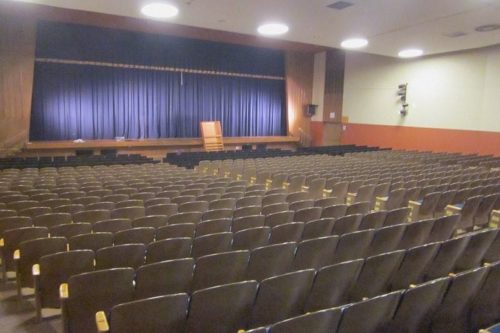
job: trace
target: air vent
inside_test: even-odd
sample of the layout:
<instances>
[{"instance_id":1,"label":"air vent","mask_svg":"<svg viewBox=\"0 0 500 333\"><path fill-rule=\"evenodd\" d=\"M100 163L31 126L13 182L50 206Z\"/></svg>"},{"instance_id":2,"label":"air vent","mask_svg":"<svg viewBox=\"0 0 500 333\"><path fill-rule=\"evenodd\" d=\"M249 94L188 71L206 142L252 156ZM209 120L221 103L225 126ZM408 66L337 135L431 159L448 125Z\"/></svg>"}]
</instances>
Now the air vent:
<instances>
[{"instance_id":1,"label":"air vent","mask_svg":"<svg viewBox=\"0 0 500 333\"><path fill-rule=\"evenodd\" d=\"M445 33L444 36L451 38L456 38L461 37L467 35L467 33L462 31L456 31L458 32Z\"/></svg>"},{"instance_id":2,"label":"air vent","mask_svg":"<svg viewBox=\"0 0 500 333\"><path fill-rule=\"evenodd\" d=\"M354 4L346 1L338 1L326 6L329 8L335 9L338 10L342 10L351 6Z\"/></svg>"},{"instance_id":3,"label":"air vent","mask_svg":"<svg viewBox=\"0 0 500 333\"><path fill-rule=\"evenodd\" d=\"M489 24L485 25L479 26L475 28L475 31L480 32L487 32L496 30L500 29L500 24Z\"/></svg>"}]
</instances>

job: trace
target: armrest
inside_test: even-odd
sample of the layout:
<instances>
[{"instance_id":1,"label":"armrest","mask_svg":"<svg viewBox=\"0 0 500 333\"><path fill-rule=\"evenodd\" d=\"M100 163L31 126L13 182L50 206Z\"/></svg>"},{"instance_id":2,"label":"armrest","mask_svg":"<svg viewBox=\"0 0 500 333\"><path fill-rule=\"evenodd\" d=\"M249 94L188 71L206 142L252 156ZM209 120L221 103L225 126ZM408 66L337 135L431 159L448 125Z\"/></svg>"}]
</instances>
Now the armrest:
<instances>
[{"instance_id":1,"label":"armrest","mask_svg":"<svg viewBox=\"0 0 500 333\"><path fill-rule=\"evenodd\" d=\"M500 226L500 210L493 210L490 215L489 227L494 228L496 228Z\"/></svg>"},{"instance_id":2,"label":"armrest","mask_svg":"<svg viewBox=\"0 0 500 333\"><path fill-rule=\"evenodd\" d=\"M305 192L307 192L309 190L309 186L307 186L303 185L302 187L302 191Z\"/></svg>"},{"instance_id":3,"label":"armrest","mask_svg":"<svg viewBox=\"0 0 500 333\"><path fill-rule=\"evenodd\" d=\"M323 189L323 198L327 198L330 197L333 191L332 189Z\"/></svg>"},{"instance_id":4,"label":"armrest","mask_svg":"<svg viewBox=\"0 0 500 333\"><path fill-rule=\"evenodd\" d=\"M69 291L68 284L66 283L62 283L59 288L59 292L60 298L61 300L65 300L65 299L69 298Z\"/></svg>"},{"instance_id":5,"label":"armrest","mask_svg":"<svg viewBox=\"0 0 500 333\"><path fill-rule=\"evenodd\" d=\"M375 211L379 211L386 210L386 204L388 201L389 197L376 197L375 200L375 204L374 209Z\"/></svg>"},{"instance_id":6,"label":"armrest","mask_svg":"<svg viewBox=\"0 0 500 333\"><path fill-rule=\"evenodd\" d=\"M451 205L447 205L445 209L445 215L448 216L456 214L460 214L462 210L462 208L457 206Z\"/></svg>"},{"instance_id":7,"label":"armrest","mask_svg":"<svg viewBox=\"0 0 500 333\"><path fill-rule=\"evenodd\" d=\"M241 180L243 176L241 175L243 174L237 174L236 176L236 180L239 181Z\"/></svg>"},{"instance_id":8,"label":"armrest","mask_svg":"<svg viewBox=\"0 0 500 333\"><path fill-rule=\"evenodd\" d=\"M408 207L410 208L409 216L408 217L408 222L412 222L418 220L419 212L420 206L421 208L421 203L419 202L410 200L408 203Z\"/></svg>"},{"instance_id":9,"label":"armrest","mask_svg":"<svg viewBox=\"0 0 500 333\"><path fill-rule=\"evenodd\" d=\"M271 187L272 183L272 179L266 179L265 184L267 190L269 190Z\"/></svg>"},{"instance_id":10,"label":"armrest","mask_svg":"<svg viewBox=\"0 0 500 333\"><path fill-rule=\"evenodd\" d=\"M40 268L39 264L34 264L32 267L32 275L35 276L39 276L40 274Z\"/></svg>"},{"instance_id":11,"label":"armrest","mask_svg":"<svg viewBox=\"0 0 500 333\"><path fill-rule=\"evenodd\" d=\"M347 193L346 202L347 205L350 205L354 203L355 199L357 194L355 193Z\"/></svg>"},{"instance_id":12,"label":"armrest","mask_svg":"<svg viewBox=\"0 0 500 333\"><path fill-rule=\"evenodd\" d=\"M0 240L0 247L4 247L4 240L2 237Z\"/></svg>"},{"instance_id":13,"label":"armrest","mask_svg":"<svg viewBox=\"0 0 500 333\"><path fill-rule=\"evenodd\" d=\"M418 286L415 284L410 284L409 288L412 289L416 288Z\"/></svg>"},{"instance_id":14,"label":"armrest","mask_svg":"<svg viewBox=\"0 0 500 333\"><path fill-rule=\"evenodd\" d=\"M456 277L456 274L454 273L449 273L448 276L452 278Z\"/></svg>"},{"instance_id":15,"label":"armrest","mask_svg":"<svg viewBox=\"0 0 500 333\"><path fill-rule=\"evenodd\" d=\"M19 260L21 255L20 250L18 249L14 251L13 258L15 260Z\"/></svg>"},{"instance_id":16,"label":"armrest","mask_svg":"<svg viewBox=\"0 0 500 333\"><path fill-rule=\"evenodd\" d=\"M251 176L253 177L250 177L250 185L256 184L255 183L257 178L255 176Z\"/></svg>"},{"instance_id":17,"label":"armrest","mask_svg":"<svg viewBox=\"0 0 500 333\"><path fill-rule=\"evenodd\" d=\"M289 188L290 184L289 182L283 182L282 187L283 189L287 190Z\"/></svg>"},{"instance_id":18,"label":"armrest","mask_svg":"<svg viewBox=\"0 0 500 333\"><path fill-rule=\"evenodd\" d=\"M95 318L96 322L97 330L98 333L102 333L109 332L109 325L107 320L106 315L104 311L100 311L96 313Z\"/></svg>"}]
</instances>

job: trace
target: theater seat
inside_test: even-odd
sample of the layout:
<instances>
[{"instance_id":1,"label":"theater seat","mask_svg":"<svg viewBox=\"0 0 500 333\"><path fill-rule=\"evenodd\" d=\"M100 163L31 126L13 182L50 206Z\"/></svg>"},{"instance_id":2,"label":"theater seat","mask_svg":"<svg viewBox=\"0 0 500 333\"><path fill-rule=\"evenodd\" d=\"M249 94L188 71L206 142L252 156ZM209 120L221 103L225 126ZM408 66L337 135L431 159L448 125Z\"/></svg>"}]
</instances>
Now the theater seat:
<instances>
[{"instance_id":1,"label":"theater seat","mask_svg":"<svg viewBox=\"0 0 500 333\"><path fill-rule=\"evenodd\" d=\"M154 297L120 304L113 307L107 319L104 311L96 312L96 318L97 330L99 333L110 332L124 332L172 333L183 332L186 324L187 311L189 303L189 297L186 293L177 294Z\"/></svg>"},{"instance_id":2,"label":"theater seat","mask_svg":"<svg viewBox=\"0 0 500 333\"><path fill-rule=\"evenodd\" d=\"M256 281L244 281L200 290L193 293L191 300L186 329L187 332L196 333L233 333L246 328L255 298L257 291L258 285Z\"/></svg>"}]
</instances>

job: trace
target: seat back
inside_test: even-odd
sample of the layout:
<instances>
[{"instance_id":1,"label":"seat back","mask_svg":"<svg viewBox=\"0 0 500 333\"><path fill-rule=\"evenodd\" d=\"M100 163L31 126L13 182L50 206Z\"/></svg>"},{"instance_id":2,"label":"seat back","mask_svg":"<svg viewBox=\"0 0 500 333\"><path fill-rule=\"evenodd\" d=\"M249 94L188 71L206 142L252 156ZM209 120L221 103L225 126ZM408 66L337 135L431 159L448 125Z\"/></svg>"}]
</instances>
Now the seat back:
<instances>
[{"instance_id":1,"label":"seat back","mask_svg":"<svg viewBox=\"0 0 500 333\"><path fill-rule=\"evenodd\" d=\"M287 242L289 243L284 243L265 246L253 249L251 252L245 276L246 279L260 281L270 277L286 273L292 266L297 246L295 242Z\"/></svg>"},{"instance_id":2,"label":"seat back","mask_svg":"<svg viewBox=\"0 0 500 333\"><path fill-rule=\"evenodd\" d=\"M334 224L334 218L323 218L321 219L312 221L305 223L303 232L302 237L303 240L329 236L331 235Z\"/></svg>"},{"instance_id":3,"label":"seat back","mask_svg":"<svg viewBox=\"0 0 500 333\"><path fill-rule=\"evenodd\" d=\"M424 220L407 224L406 229L400 242L397 247L399 249L406 249L417 246L422 245L426 242L434 225L435 221L433 218L428 220Z\"/></svg>"},{"instance_id":4,"label":"seat back","mask_svg":"<svg viewBox=\"0 0 500 333\"><path fill-rule=\"evenodd\" d=\"M89 223L93 224L97 222L106 220L111 218L111 212L108 210L101 209L97 210L89 210L83 211L73 214L73 218L74 222L82 222Z\"/></svg>"},{"instance_id":5,"label":"seat back","mask_svg":"<svg viewBox=\"0 0 500 333\"><path fill-rule=\"evenodd\" d=\"M39 283L35 287L35 294L39 303L41 308L60 308L59 289L60 284L67 283L69 278L74 275L94 270L94 252L90 250L76 250L72 251L55 253L43 256L39 259L40 270Z\"/></svg>"},{"instance_id":6,"label":"seat back","mask_svg":"<svg viewBox=\"0 0 500 333\"><path fill-rule=\"evenodd\" d=\"M110 330L113 332L172 332L183 332L186 324L187 311L189 303L189 296L183 292L179 294L167 295L129 302L117 305L112 308L110 316Z\"/></svg>"},{"instance_id":7,"label":"seat back","mask_svg":"<svg viewBox=\"0 0 500 333\"><path fill-rule=\"evenodd\" d=\"M196 224L192 223L184 223L182 224L166 225L166 226L158 228L156 234L156 240L161 240L170 238L185 237L193 238L195 234Z\"/></svg>"},{"instance_id":8,"label":"seat back","mask_svg":"<svg viewBox=\"0 0 500 333\"><path fill-rule=\"evenodd\" d=\"M233 250L243 250L248 249L250 250L259 247L267 245L269 242L271 228L267 226L262 226L264 227L259 227L242 230L234 233L232 246Z\"/></svg>"},{"instance_id":9,"label":"seat back","mask_svg":"<svg viewBox=\"0 0 500 333\"><path fill-rule=\"evenodd\" d=\"M362 214L350 214L352 215L347 215L336 219L333 224L332 233L334 235L342 235L348 233L354 232L359 230L359 228L362 218Z\"/></svg>"},{"instance_id":10,"label":"seat back","mask_svg":"<svg viewBox=\"0 0 500 333\"><path fill-rule=\"evenodd\" d=\"M441 241L445 241L451 238L457 226L460 216L458 215L449 215L451 216L446 216L436 219L434 223L428 238L427 243Z\"/></svg>"},{"instance_id":11,"label":"seat back","mask_svg":"<svg viewBox=\"0 0 500 333\"><path fill-rule=\"evenodd\" d=\"M145 207L145 214L146 216L153 215L161 215L169 217L177 213L178 212L178 208L177 204L173 203L166 203L162 204L157 204Z\"/></svg>"},{"instance_id":12,"label":"seat back","mask_svg":"<svg viewBox=\"0 0 500 333\"><path fill-rule=\"evenodd\" d=\"M304 227L304 223L300 222L293 222L291 223L287 223L276 226L271 229L270 244L275 244L287 242L297 242L301 240L303 232Z\"/></svg>"},{"instance_id":13,"label":"seat back","mask_svg":"<svg viewBox=\"0 0 500 333\"><path fill-rule=\"evenodd\" d=\"M390 283L392 289L394 290L407 288L411 284L419 284L423 279L424 272L426 268L436 255L440 247L440 243L430 243L425 245L412 248L407 250L400 266L396 272L394 273Z\"/></svg>"},{"instance_id":14,"label":"seat back","mask_svg":"<svg viewBox=\"0 0 500 333\"><path fill-rule=\"evenodd\" d=\"M218 219L227 218L232 218L233 216L233 210L231 209L218 209L214 210L209 210L204 213L201 220L205 221Z\"/></svg>"},{"instance_id":15,"label":"seat back","mask_svg":"<svg viewBox=\"0 0 500 333\"><path fill-rule=\"evenodd\" d=\"M337 327L341 317L341 308L331 309L314 312L295 317L276 323L271 326L271 332L276 333L297 333L304 332L327 333L334 333L337 331ZM246 331L248 332L254 332L253 331Z\"/></svg>"},{"instance_id":16,"label":"seat back","mask_svg":"<svg viewBox=\"0 0 500 333\"><path fill-rule=\"evenodd\" d=\"M453 271L453 269L457 260L462 254L466 247L470 239L470 236L461 236L463 237L456 238L446 241L442 242L440 246L437 254L426 270L425 276L428 280L445 276Z\"/></svg>"},{"instance_id":17,"label":"seat back","mask_svg":"<svg viewBox=\"0 0 500 333\"><path fill-rule=\"evenodd\" d=\"M351 298L354 300L361 300L365 297L374 297L388 291L389 287L390 279L393 274L399 267L405 254L404 250L389 252L370 257L366 259L359 276L350 294Z\"/></svg>"},{"instance_id":18,"label":"seat back","mask_svg":"<svg viewBox=\"0 0 500 333\"><path fill-rule=\"evenodd\" d=\"M231 251L231 247L233 236L232 232L225 232L213 234L197 237L194 239L192 251L192 257L197 258L206 255L215 253Z\"/></svg>"},{"instance_id":19,"label":"seat back","mask_svg":"<svg viewBox=\"0 0 500 333\"><path fill-rule=\"evenodd\" d=\"M384 224L385 218L386 220L387 212L385 211L379 211L375 212L369 213L362 217L360 224L358 228L360 230L373 229L377 229L381 228Z\"/></svg>"},{"instance_id":20,"label":"seat back","mask_svg":"<svg viewBox=\"0 0 500 333\"><path fill-rule=\"evenodd\" d=\"M247 216L234 219L232 223L231 231L235 233L236 232L246 229L265 226L264 225L265 221L265 216L263 215L255 215L251 216Z\"/></svg>"},{"instance_id":21,"label":"seat back","mask_svg":"<svg viewBox=\"0 0 500 333\"><path fill-rule=\"evenodd\" d=\"M475 268L480 266L486 253L497 236L499 229L493 229L477 232L470 235L470 239L468 243L461 256L457 260L455 264L455 271L462 271Z\"/></svg>"},{"instance_id":22,"label":"seat back","mask_svg":"<svg viewBox=\"0 0 500 333\"><path fill-rule=\"evenodd\" d=\"M132 222L132 228L150 227L157 229L166 225L167 225L167 216L163 215L148 215L150 216L146 216L135 219Z\"/></svg>"},{"instance_id":23,"label":"seat back","mask_svg":"<svg viewBox=\"0 0 500 333\"><path fill-rule=\"evenodd\" d=\"M243 280L247 267L250 254L248 251L233 251L231 252L217 253L201 257L197 259L193 277L192 290L194 291L218 285L231 283Z\"/></svg>"},{"instance_id":24,"label":"seat back","mask_svg":"<svg viewBox=\"0 0 500 333\"><path fill-rule=\"evenodd\" d=\"M78 250L89 249L95 252L101 248L108 247L113 245L113 234L109 232L104 232L100 233L94 233L75 235L69 239L69 246L70 250Z\"/></svg>"},{"instance_id":25,"label":"seat back","mask_svg":"<svg viewBox=\"0 0 500 333\"><path fill-rule=\"evenodd\" d=\"M134 294L134 270L131 268L117 268L115 269L103 270L75 275L69 278L68 282L69 298L62 300L63 326L65 332L91 332L95 331L95 316L96 312L101 311L108 313L114 305L127 302L133 300Z\"/></svg>"},{"instance_id":26,"label":"seat back","mask_svg":"<svg viewBox=\"0 0 500 333\"><path fill-rule=\"evenodd\" d=\"M334 254L333 258L331 262L333 264L355 259L362 258L365 256L369 248L371 242L374 236L375 230L371 229L367 229L369 230L359 231L342 235L340 238Z\"/></svg>"},{"instance_id":27,"label":"seat back","mask_svg":"<svg viewBox=\"0 0 500 333\"><path fill-rule=\"evenodd\" d=\"M64 237L69 240L72 237L77 235L91 233L92 229L92 225L89 223L72 223L59 225L53 227L49 229L51 237Z\"/></svg>"},{"instance_id":28,"label":"seat back","mask_svg":"<svg viewBox=\"0 0 500 333\"><path fill-rule=\"evenodd\" d=\"M48 229L44 227L24 227L12 229L5 231L3 236L4 242L4 246L1 251L2 259L2 263L3 277L6 282L6 272L14 270L13 253L19 248L19 244L25 241L35 239L41 238L45 238L49 236Z\"/></svg>"},{"instance_id":29,"label":"seat back","mask_svg":"<svg viewBox=\"0 0 500 333\"><path fill-rule=\"evenodd\" d=\"M180 237L176 238L169 238L155 241L147 245L147 250L146 263L152 263L167 260L177 259L190 257L193 241L193 239L189 237Z\"/></svg>"},{"instance_id":30,"label":"seat back","mask_svg":"<svg viewBox=\"0 0 500 333\"><path fill-rule=\"evenodd\" d=\"M395 332L423 332L428 331L431 316L434 312L441 302L450 282L450 277L439 278L410 288L405 291L393 319L387 328L388 331Z\"/></svg>"},{"instance_id":31,"label":"seat back","mask_svg":"<svg viewBox=\"0 0 500 333\"><path fill-rule=\"evenodd\" d=\"M124 245L119 245L102 248L96 251L96 270L126 267L130 267L135 269L144 264L146 251L146 246L143 244L122 244Z\"/></svg>"},{"instance_id":32,"label":"seat back","mask_svg":"<svg viewBox=\"0 0 500 333\"><path fill-rule=\"evenodd\" d=\"M181 259L168 260L144 265L139 267L136 272L136 280L135 298L140 299L161 295L165 295L179 293L186 293L190 292L194 268L194 258L183 258Z\"/></svg>"},{"instance_id":33,"label":"seat back","mask_svg":"<svg viewBox=\"0 0 500 333\"><path fill-rule=\"evenodd\" d=\"M35 264L39 263L41 256L47 255L59 252L63 252L67 250L67 240L63 237L53 237L51 238L42 238L27 240L19 243L20 258L17 263L16 275L18 287L22 288L27 287L33 288L32 267Z\"/></svg>"},{"instance_id":34,"label":"seat back","mask_svg":"<svg viewBox=\"0 0 500 333\"><path fill-rule=\"evenodd\" d=\"M185 212L183 213L177 213L170 216L169 215L168 221L168 225L181 224L188 223L192 223L196 224L200 222L203 214L202 212Z\"/></svg>"},{"instance_id":35,"label":"seat back","mask_svg":"<svg viewBox=\"0 0 500 333\"><path fill-rule=\"evenodd\" d=\"M265 216L264 226L265 225L273 228L276 226L292 222L293 221L294 213L295 212L291 211L286 210L288 211L283 211L270 214Z\"/></svg>"},{"instance_id":36,"label":"seat back","mask_svg":"<svg viewBox=\"0 0 500 333\"><path fill-rule=\"evenodd\" d=\"M369 255L375 255L396 250L401 242L407 226L406 224L398 224L385 227L375 230L375 234L368 250Z\"/></svg>"},{"instance_id":37,"label":"seat back","mask_svg":"<svg viewBox=\"0 0 500 333\"><path fill-rule=\"evenodd\" d=\"M155 235L156 230L152 227L137 227L139 228L134 228L117 232L115 233L114 238L114 245L129 244L142 244L146 245L154 241Z\"/></svg>"},{"instance_id":38,"label":"seat back","mask_svg":"<svg viewBox=\"0 0 500 333\"><path fill-rule=\"evenodd\" d=\"M488 267L481 267L476 269L460 273L453 277L450 285L439 308L434 313L431 322L431 330L434 332L463 332L467 331L469 314L470 309L475 296L486 278L488 271Z\"/></svg>"},{"instance_id":39,"label":"seat back","mask_svg":"<svg viewBox=\"0 0 500 333\"><path fill-rule=\"evenodd\" d=\"M312 285L315 273L313 269L303 270L265 279L260 284L255 303L252 311L251 320L251 327L257 327L266 325L298 315L302 312L307 296Z\"/></svg>"},{"instance_id":40,"label":"seat back","mask_svg":"<svg viewBox=\"0 0 500 333\"><path fill-rule=\"evenodd\" d=\"M339 236L328 236L319 238L301 241L298 245L294 260L292 265L294 270L306 269L311 268L317 269L331 263L335 251L339 240Z\"/></svg>"},{"instance_id":41,"label":"seat back","mask_svg":"<svg viewBox=\"0 0 500 333\"><path fill-rule=\"evenodd\" d=\"M110 219L102 221L96 222L93 226L93 231L96 232L107 232L116 233L120 231L127 230L132 228L132 224L130 219L126 218L112 218L114 219Z\"/></svg>"},{"instance_id":42,"label":"seat back","mask_svg":"<svg viewBox=\"0 0 500 333\"><path fill-rule=\"evenodd\" d=\"M200 290L193 293L191 300L186 329L187 332L198 333L207 333L236 332L243 327L247 327L248 319L252 309L257 291L258 285L256 281L244 281Z\"/></svg>"},{"instance_id":43,"label":"seat back","mask_svg":"<svg viewBox=\"0 0 500 333\"><path fill-rule=\"evenodd\" d=\"M393 316L397 307L403 291L396 291L391 293L390 293L373 298L349 305L344 309L342 318L337 331L339 333L379 332L389 323Z\"/></svg>"},{"instance_id":44,"label":"seat back","mask_svg":"<svg viewBox=\"0 0 500 333\"><path fill-rule=\"evenodd\" d=\"M361 259L355 259L357 260L348 261L333 265L324 267L318 271L313 284L312 289L308 297L305 307L305 312L310 312L338 306L347 303L349 300L349 293L353 286L356 282L365 260Z\"/></svg>"}]
</instances>

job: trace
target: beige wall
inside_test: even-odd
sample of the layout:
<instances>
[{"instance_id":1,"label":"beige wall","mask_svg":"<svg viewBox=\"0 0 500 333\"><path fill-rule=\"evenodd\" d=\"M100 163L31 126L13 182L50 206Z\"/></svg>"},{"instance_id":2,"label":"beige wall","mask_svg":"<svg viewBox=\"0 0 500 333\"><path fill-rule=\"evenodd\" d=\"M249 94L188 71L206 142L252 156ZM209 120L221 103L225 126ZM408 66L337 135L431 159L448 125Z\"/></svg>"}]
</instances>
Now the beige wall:
<instances>
[{"instance_id":1,"label":"beige wall","mask_svg":"<svg viewBox=\"0 0 500 333\"><path fill-rule=\"evenodd\" d=\"M500 45L492 47L410 60L406 60L359 53L348 53L346 59L343 105L343 115L349 117L349 123L436 128L500 132ZM397 86L401 83L408 83L408 101L411 105L407 117L400 117L400 104L397 94Z\"/></svg>"}]
</instances>

